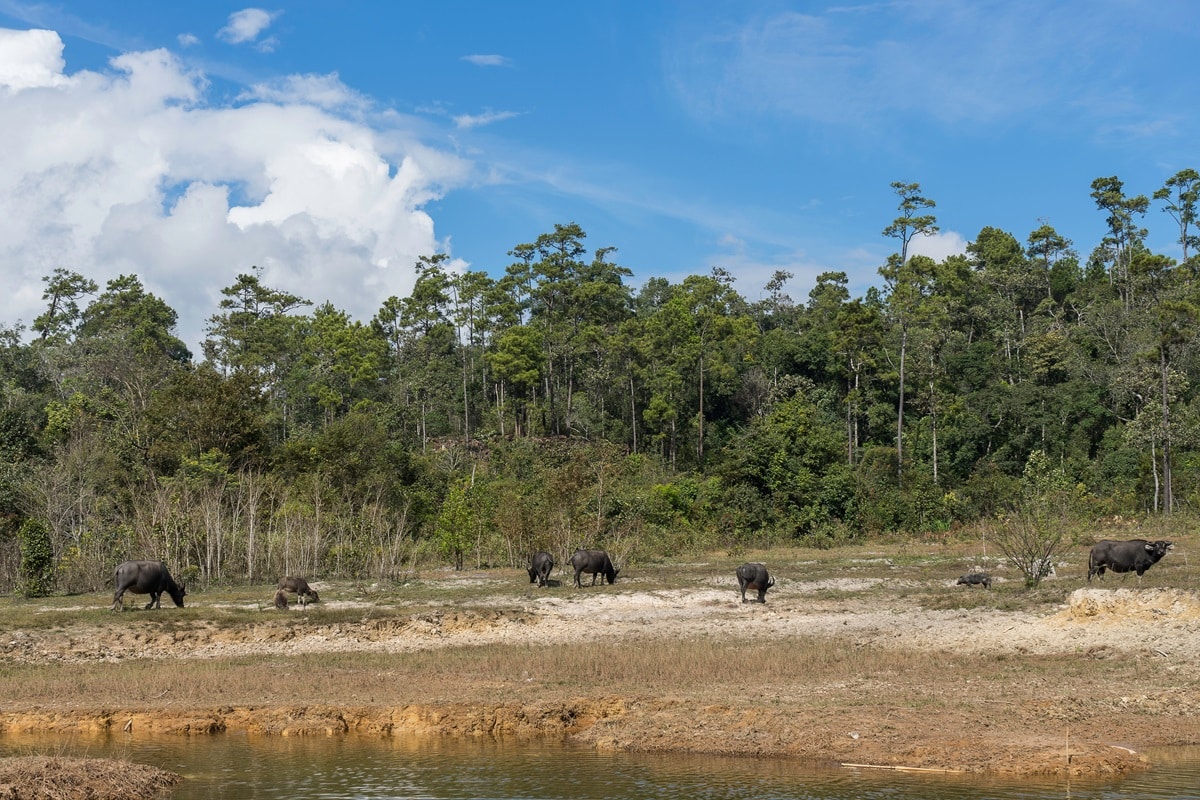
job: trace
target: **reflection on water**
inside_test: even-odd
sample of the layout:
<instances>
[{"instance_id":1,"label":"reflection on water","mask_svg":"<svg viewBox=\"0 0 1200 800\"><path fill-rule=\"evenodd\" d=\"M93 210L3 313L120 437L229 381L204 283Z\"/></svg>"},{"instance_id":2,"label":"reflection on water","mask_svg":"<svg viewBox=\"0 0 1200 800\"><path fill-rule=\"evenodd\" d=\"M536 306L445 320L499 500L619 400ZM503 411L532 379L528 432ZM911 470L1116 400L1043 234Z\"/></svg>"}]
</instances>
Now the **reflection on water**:
<instances>
[{"instance_id":1,"label":"reflection on water","mask_svg":"<svg viewBox=\"0 0 1200 800\"><path fill-rule=\"evenodd\" d=\"M1200 748L1155 752L1153 770L1118 782L1010 781L958 775L824 768L786 760L603 753L557 744L535 744L456 739L288 738L227 734L209 737L143 737L123 734L106 738L0 737L0 756L29 754L113 756L166 768L184 775L187 780L170 795L175 800L202 798L277 799L494 798L507 800L545 798L715 798L766 800L801 798L836 800L855 798L896 800L927 798L1102 798L1109 800L1200 798Z\"/></svg>"}]
</instances>

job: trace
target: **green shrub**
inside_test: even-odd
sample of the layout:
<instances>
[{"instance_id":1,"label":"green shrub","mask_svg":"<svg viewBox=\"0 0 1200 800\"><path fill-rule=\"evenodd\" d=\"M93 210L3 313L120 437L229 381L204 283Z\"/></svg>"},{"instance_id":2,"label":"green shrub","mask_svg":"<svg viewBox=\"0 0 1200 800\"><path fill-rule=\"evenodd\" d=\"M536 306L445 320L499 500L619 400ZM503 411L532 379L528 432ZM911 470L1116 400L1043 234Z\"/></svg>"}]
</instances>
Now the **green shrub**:
<instances>
[{"instance_id":1,"label":"green shrub","mask_svg":"<svg viewBox=\"0 0 1200 800\"><path fill-rule=\"evenodd\" d=\"M19 592L27 598L44 597L50 595L54 588L54 554L49 529L41 519L28 518L22 524L18 533L21 555Z\"/></svg>"}]
</instances>

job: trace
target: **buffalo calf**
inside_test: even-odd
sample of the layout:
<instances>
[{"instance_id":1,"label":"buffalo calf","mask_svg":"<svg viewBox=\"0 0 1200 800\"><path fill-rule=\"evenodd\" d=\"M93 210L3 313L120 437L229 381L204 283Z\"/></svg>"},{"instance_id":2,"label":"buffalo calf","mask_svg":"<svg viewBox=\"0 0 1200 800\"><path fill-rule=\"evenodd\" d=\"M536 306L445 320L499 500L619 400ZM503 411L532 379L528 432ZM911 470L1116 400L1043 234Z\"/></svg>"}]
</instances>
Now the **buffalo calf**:
<instances>
[{"instance_id":1,"label":"buffalo calf","mask_svg":"<svg viewBox=\"0 0 1200 800\"><path fill-rule=\"evenodd\" d=\"M280 579L277 584L277 589L283 591L289 592L297 594L297 598L303 607L309 602L319 602L319 597L317 592L311 588L305 578L297 576L287 576Z\"/></svg>"},{"instance_id":2,"label":"buffalo calf","mask_svg":"<svg viewBox=\"0 0 1200 800\"><path fill-rule=\"evenodd\" d=\"M981 585L986 589L990 589L992 579L987 573L977 572L973 572L960 576L955 585Z\"/></svg>"}]
</instances>

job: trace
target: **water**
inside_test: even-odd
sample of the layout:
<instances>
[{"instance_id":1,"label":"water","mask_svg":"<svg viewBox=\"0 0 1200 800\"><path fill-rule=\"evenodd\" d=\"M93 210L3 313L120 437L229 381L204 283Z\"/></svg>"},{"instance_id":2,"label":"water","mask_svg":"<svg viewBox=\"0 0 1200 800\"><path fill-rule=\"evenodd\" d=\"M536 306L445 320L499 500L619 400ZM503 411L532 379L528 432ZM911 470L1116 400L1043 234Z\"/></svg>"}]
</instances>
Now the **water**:
<instances>
[{"instance_id":1,"label":"water","mask_svg":"<svg viewBox=\"0 0 1200 800\"><path fill-rule=\"evenodd\" d=\"M1048 780L1005 780L958 775L817 767L795 761L699 756L600 753L564 745L451 739L291 738L227 734L209 737L142 737L122 735L105 738L0 737L0 755L115 756L184 774L186 781L174 790L171 799L226 798L241 800L380 800L396 798L494 798L498 800L540 800L550 798L687 798L691 800L851 800L923 800L935 798L982 798L1036 800L1043 798L1098 798L1102 800L1200 800L1200 747L1154 753L1155 769L1116 782Z\"/></svg>"}]
</instances>

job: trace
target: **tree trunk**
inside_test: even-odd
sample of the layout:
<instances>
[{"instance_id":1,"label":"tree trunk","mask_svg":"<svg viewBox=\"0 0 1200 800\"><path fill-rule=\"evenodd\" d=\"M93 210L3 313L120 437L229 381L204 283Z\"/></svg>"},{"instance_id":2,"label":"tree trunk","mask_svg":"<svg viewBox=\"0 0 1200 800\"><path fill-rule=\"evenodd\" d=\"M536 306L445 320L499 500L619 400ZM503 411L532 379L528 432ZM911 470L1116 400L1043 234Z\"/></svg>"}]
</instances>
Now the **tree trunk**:
<instances>
[{"instance_id":1,"label":"tree trunk","mask_svg":"<svg viewBox=\"0 0 1200 800\"><path fill-rule=\"evenodd\" d=\"M634 378L633 380L632 373L629 379L630 395L631 422L632 444L632 452L636 454L638 450L636 410L636 400Z\"/></svg>"},{"instance_id":2,"label":"tree trunk","mask_svg":"<svg viewBox=\"0 0 1200 800\"><path fill-rule=\"evenodd\" d=\"M907 325L901 325L901 342L899 358L899 389L897 429L896 440L897 462L897 474L898 480L902 478L903 464L903 449L902 442L903 416L905 396L905 372L907 337Z\"/></svg>"},{"instance_id":3,"label":"tree trunk","mask_svg":"<svg viewBox=\"0 0 1200 800\"><path fill-rule=\"evenodd\" d=\"M700 357L699 370L699 428L698 451L697 457L699 465L703 466L704 454L704 360L703 355Z\"/></svg>"},{"instance_id":4,"label":"tree trunk","mask_svg":"<svg viewBox=\"0 0 1200 800\"><path fill-rule=\"evenodd\" d=\"M1163 497L1163 512L1169 515L1173 513L1173 491L1170 459L1171 455L1171 436L1169 410L1169 363L1166 352L1166 345L1160 345L1161 400L1163 451L1162 455Z\"/></svg>"},{"instance_id":5,"label":"tree trunk","mask_svg":"<svg viewBox=\"0 0 1200 800\"><path fill-rule=\"evenodd\" d=\"M934 487L939 485L938 460L937 415L934 382L930 381L930 395L932 430L932 476Z\"/></svg>"}]
</instances>

